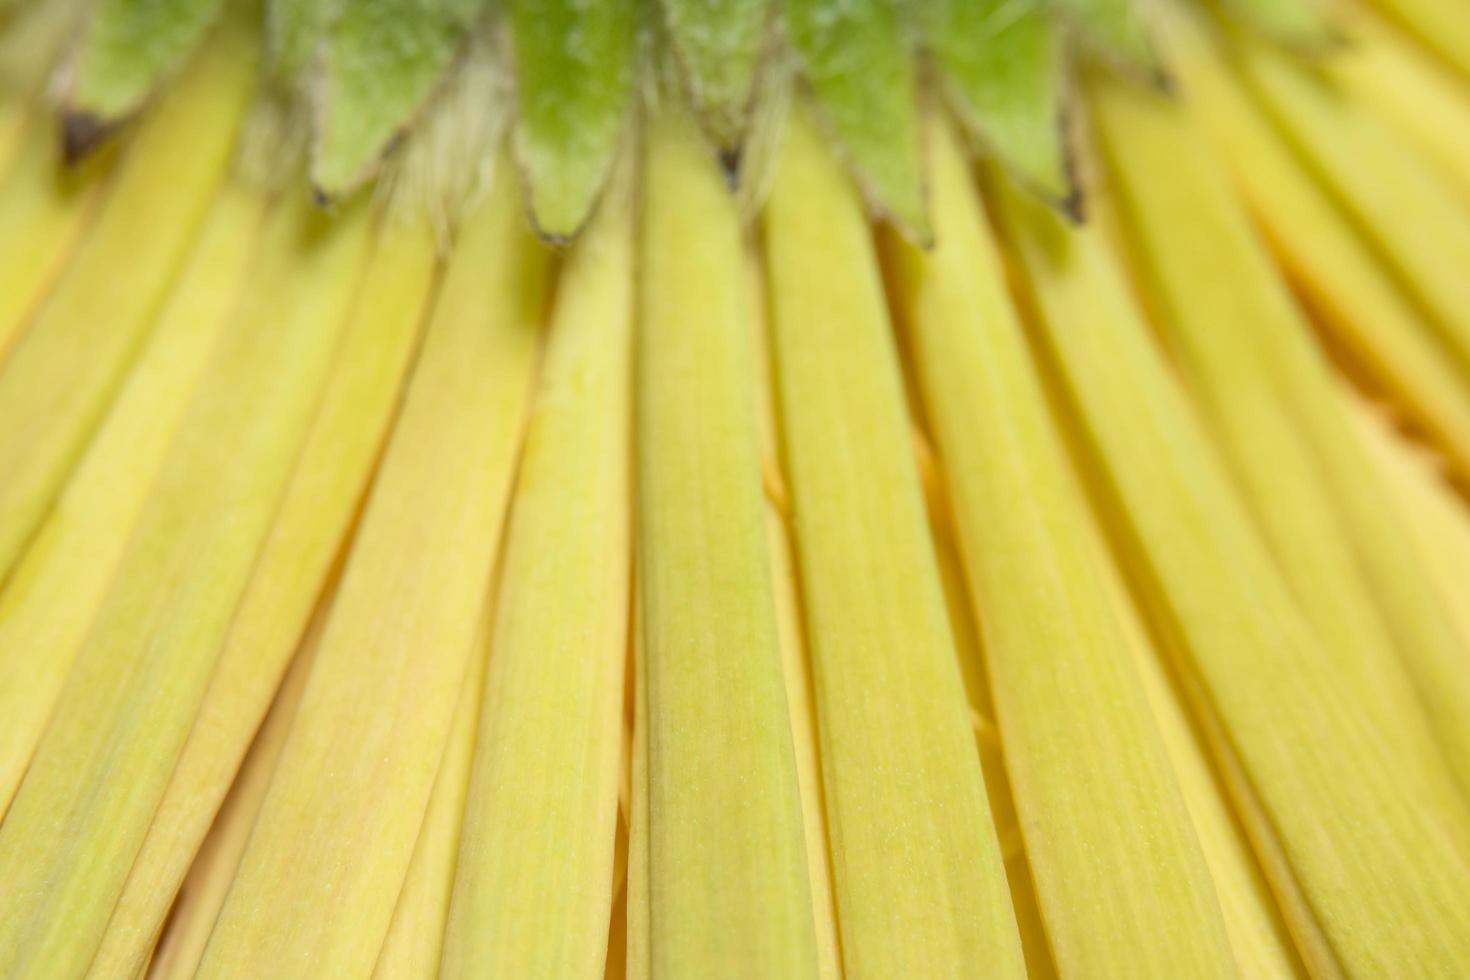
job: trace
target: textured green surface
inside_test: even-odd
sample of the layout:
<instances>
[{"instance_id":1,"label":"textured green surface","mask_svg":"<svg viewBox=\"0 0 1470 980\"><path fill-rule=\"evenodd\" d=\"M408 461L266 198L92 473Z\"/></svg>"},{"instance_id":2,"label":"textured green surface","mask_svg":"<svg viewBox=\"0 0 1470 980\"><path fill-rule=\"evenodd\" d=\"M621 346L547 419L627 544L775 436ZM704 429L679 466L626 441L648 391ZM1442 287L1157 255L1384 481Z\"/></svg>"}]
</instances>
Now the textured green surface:
<instances>
[{"instance_id":1,"label":"textured green surface","mask_svg":"<svg viewBox=\"0 0 1470 980\"><path fill-rule=\"evenodd\" d=\"M660 0L669 39L683 68L692 99L705 129L726 151L738 149L747 128L757 66L769 17L767 0Z\"/></svg>"},{"instance_id":2,"label":"textured green surface","mask_svg":"<svg viewBox=\"0 0 1470 980\"><path fill-rule=\"evenodd\" d=\"M311 62L326 26L330 21L332 14L341 6L341 0L267 0L266 11L267 50L272 71L281 79L294 80L304 75Z\"/></svg>"},{"instance_id":3,"label":"textured green surface","mask_svg":"<svg viewBox=\"0 0 1470 980\"><path fill-rule=\"evenodd\" d=\"M345 5L329 32L326 49L323 112L312 165L312 179L318 190L330 198L348 192L372 175L386 148L403 133L444 72L464 36L469 22L484 4L484 0L355 0Z\"/></svg>"},{"instance_id":4,"label":"textured green surface","mask_svg":"<svg viewBox=\"0 0 1470 980\"><path fill-rule=\"evenodd\" d=\"M575 234L586 221L605 183L627 111L633 48L634 0L510 0L509 9L514 35L520 115L516 146L527 184L528 198L538 231L561 240Z\"/></svg>"},{"instance_id":5,"label":"textured green surface","mask_svg":"<svg viewBox=\"0 0 1470 980\"><path fill-rule=\"evenodd\" d=\"M77 75L69 109L74 113L90 115L100 121L111 121L135 111L165 78L177 70L221 10L223 0L100 0L93 11L77 65Z\"/></svg>"},{"instance_id":6,"label":"textured green surface","mask_svg":"<svg viewBox=\"0 0 1470 980\"><path fill-rule=\"evenodd\" d=\"M939 64L950 101L972 136L978 137L1017 177L1050 200L1070 203L1074 188L1068 170L1062 128L1058 53L1053 30L1040 0L926 0L922 7L925 43Z\"/></svg>"},{"instance_id":7,"label":"textured green surface","mask_svg":"<svg viewBox=\"0 0 1470 980\"><path fill-rule=\"evenodd\" d=\"M826 122L852 164L871 203L917 240L928 236L912 51L895 0L786 0L785 15L790 38Z\"/></svg>"}]
</instances>

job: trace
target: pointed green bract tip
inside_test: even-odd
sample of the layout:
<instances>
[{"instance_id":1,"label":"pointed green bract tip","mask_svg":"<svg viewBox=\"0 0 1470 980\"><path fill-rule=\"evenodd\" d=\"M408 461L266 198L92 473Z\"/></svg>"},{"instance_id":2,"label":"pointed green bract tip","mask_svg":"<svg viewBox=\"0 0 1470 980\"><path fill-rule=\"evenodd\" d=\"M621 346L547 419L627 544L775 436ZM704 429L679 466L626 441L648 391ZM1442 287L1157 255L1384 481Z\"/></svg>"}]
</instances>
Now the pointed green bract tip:
<instances>
[{"instance_id":1,"label":"pointed green bract tip","mask_svg":"<svg viewBox=\"0 0 1470 980\"><path fill-rule=\"evenodd\" d=\"M926 243L931 236L925 196L913 59L896 6L889 0L787 0L785 11L791 40L824 120L843 149L872 205L918 243Z\"/></svg>"},{"instance_id":2,"label":"pointed green bract tip","mask_svg":"<svg viewBox=\"0 0 1470 980\"><path fill-rule=\"evenodd\" d=\"M746 136L757 70L768 24L769 10L767 0L659 0L669 41L683 70L690 97L703 127L724 153L736 151Z\"/></svg>"},{"instance_id":3,"label":"pointed green bract tip","mask_svg":"<svg viewBox=\"0 0 1470 980\"><path fill-rule=\"evenodd\" d=\"M311 177L318 192L329 199L350 192L374 174L387 150L401 137L442 76L484 0L355 0L345 6L327 34L319 129L312 156Z\"/></svg>"},{"instance_id":4,"label":"pointed green bract tip","mask_svg":"<svg viewBox=\"0 0 1470 980\"><path fill-rule=\"evenodd\" d=\"M1137 4L1137 0L1056 0L1056 7L1072 24L1084 47L1107 60L1141 74L1156 82L1166 83L1167 74ZM1268 4L1274 0L1262 0Z\"/></svg>"},{"instance_id":5,"label":"pointed green bract tip","mask_svg":"<svg viewBox=\"0 0 1470 980\"><path fill-rule=\"evenodd\" d=\"M516 146L527 185L532 215L539 233L556 240L570 239L586 223L603 187L627 116L632 74L634 0L603 0L590 4L576 0L513 0L509 8L515 44L520 115Z\"/></svg>"},{"instance_id":6,"label":"pointed green bract tip","mask_svg":"<svg viewBox=\"0 0 1470 980\"><path fill-rule=\"evenodd\" d=\"M595 146L595 152L569 153L566 147L546 144L522 132L517 141L517 157L523 174L531 219L538 235L554 243L562 244L573 240L586 224L598 203L609 174L612 158L609 151L617 145Z\"/></svg>"},{"instance_id":7,"label":"pointed green bract tip","mask_svg":"<svg viewBox=\"0 0 1470 980\"><path fill-rule=\"evenodd\" d=\"M101 0L92 11L76 64L76 72L68 103L69 115L96 120L99 130L137 111L165 79L175 72L198 45L210 24L219 16L223 0Z\"/></svg>"},{"instance_id":8,"label":"pointed green bract tip","mask_svg":"<svg viewBox=\"0 0 1470 980\"><path fill-rule=\"evenodd\" d=\"M1061 117L1061 96L1057 53L1053 29L1039 0L933 0L924 6L925 41L940 66L948 99L971 137L978 140L1027 186L1058 206L1065 206L1076 194L1069 170Z\"/></svg>"}]
</instances>

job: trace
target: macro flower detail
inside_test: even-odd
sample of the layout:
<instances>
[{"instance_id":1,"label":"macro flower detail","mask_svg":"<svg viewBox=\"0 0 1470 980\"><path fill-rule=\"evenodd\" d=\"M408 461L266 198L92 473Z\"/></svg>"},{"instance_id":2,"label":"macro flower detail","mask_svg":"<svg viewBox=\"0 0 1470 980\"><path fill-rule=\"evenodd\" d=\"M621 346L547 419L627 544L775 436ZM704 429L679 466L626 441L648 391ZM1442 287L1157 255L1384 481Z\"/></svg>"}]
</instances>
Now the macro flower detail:
<instances>
[{"instance_id":1,"label":"macro flower detail","mask_svg":"<svg viewBox=\"0 0 1470 980\"><path fill-rule=\"evenodd\" d=\"M0 978L1447 977L1470 971L1470 19L1457 0L0 0Z\"/></svg>"}]
</instances>

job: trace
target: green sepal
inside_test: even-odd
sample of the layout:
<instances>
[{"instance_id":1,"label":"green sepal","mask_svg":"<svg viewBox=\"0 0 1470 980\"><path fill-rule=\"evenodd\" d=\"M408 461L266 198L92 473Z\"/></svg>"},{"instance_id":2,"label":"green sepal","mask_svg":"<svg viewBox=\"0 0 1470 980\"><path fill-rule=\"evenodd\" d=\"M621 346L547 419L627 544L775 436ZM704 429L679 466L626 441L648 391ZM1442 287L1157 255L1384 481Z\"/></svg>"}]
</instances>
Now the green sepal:
<instances>
[{"instance_id":1,"label":"green sepal","mask_svg":"<svg viewBox=\"0 0 1470 980\"><path fill-rule=\"evenodd\" d=\"M924 188L921 140L913 57L907 29L901 21L894 0L787 0L785 11L790 38L823 119L842 148L872 206L917 242L928 242L930 231Z\"/></svg>"},{"instance_id":2,"label":"green sepal","mask_svg":"<svg viewBox=\"0 0 1470 980\"><path fill-rule=\"evenodd\" d=\"M1167 77L1158 53L1135 0L1055 0L1056 9L1071 22L1084 46L1109 61L1145 76L1161 84L1167 84Z\"/></svg>"},{"instance_id":3,"label":"green sepal","mask_svg":"<svg viewBox=\"0 0 1470 980\"><path fill-rule=\"evenodd\" d=\"M342 0L268 0L266 8L266 36L267 58L271 74L282 83L294 84L306 76L334 14L340 7Z\"/></svg>"},{"instance_id":4,"label":"green sepal","mask_svg":"<svg viewBox=\"0 0 1470 980\"><path fill-rule=\"evenodd\" d=\"M222 0L100 0L92 11L76 61L73 85L65 106L69 126L77 130L89 128L99 133L138 110L164 81L181 67L222 11Z\"/></svg>"},{"instance_id":5,"label":"green sepal","mask_svg":"<svg viewBox=\"0 0 1470 980\"><path fill-rule=\"evenodd\" d=\"M660 0L667 36L682 70L688 93L703 128L727 156L735 156L741 148L749 122L757 70L768 27L770 8L768 0Z\"/></svg>"},{"instance_id":6,"label":"green sepal","mask_svg":"<svg viewBox=\"0 0 1470 980\"><path fill-rule=\"evenodd\" d=\"M634 0L512 0L509 7L517 66L519 118L516 134L516 152L527 184L527 195L534 224L542 235L557 241L572 238L589 217L606 182L628 112L632 72L635 13Z\"/></svg>"},{"instance_id":7,"label":"green sepal","mask_svg":"<svg viewBox=\"0 0 1470 980\"><path fill-rule=\"evenodd\" d=\"M947 99L971 137L984 145L1025 185L1074 216L1080 208L1070 170L1062 123L1062 90L1058 47L1052 26L1040 0L924 0L925 43L939 67Z\"/></svg>"},{"instance_id":8,"label":"green sepal","mask_svg":"<svg viewBox=\"0 0 1470 980\"><path fill-rule=\"evenodd\" d=\"M1335 27L1320 4L1309 0L1224 0L1222 5L1229 15L1271 38L1290 45L1307 49L1324 49L1334 47L1343 41L1342 35Z\"/></svg>"},{"instance_id":9,"label":"green sepal","mask_svg":"<svg viewBox=\"0 0 1470 980\"><path fill-rule=\"evenodd\" d=\"M354 0L344 5L327 33L318 124L312 156L311 177L318 194L330 200L355 189L375 173L384 154L404 133L444 73L484 0Z\"/></svg>"}]
</instances>

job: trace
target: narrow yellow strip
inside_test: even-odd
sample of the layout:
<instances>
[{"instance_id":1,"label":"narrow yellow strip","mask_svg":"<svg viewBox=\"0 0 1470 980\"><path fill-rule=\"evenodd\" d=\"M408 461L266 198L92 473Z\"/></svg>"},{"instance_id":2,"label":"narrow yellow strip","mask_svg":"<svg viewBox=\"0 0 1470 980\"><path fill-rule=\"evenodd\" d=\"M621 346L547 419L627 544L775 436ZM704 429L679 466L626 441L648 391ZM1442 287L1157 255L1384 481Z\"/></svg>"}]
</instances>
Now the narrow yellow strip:
<instances>
[{"instance_id":1,"label":"narrow yellow strip","mask_svg":"<svg viewBox=\"0 0 1470 980\"><path fill-rule=\"evenodd\" d=\"M103 192L116 155L112 147L75 169L62 164L51 118L43 118L44 131L29 131L19 150L19 157L0 185L0 364L18 341L61 274Z\"/></svg>"},{"instance_id":2,"label":"narrow yellow strip","mask_svg":"<svg viewBox=\"0 0 1470 980\"><path fill-rule=\"evenodd\" d=\"M950 482L965 563L986 637L986 656L1008 772L1055 962L1063 976L1144 975L1232 976L1235 969L1212 883L1130 653L1128 639L1085 529L1090 517L1067 460L1007 290L1001 259L987 232L961 151L949 129L935 125L931 134L931 182L938 244L929 252L898 246L900 287L921 391Z\"/></svg>"},{"instance_id":3,"label":"narrow yellow strip","mask_svg":"<svg viewBox=\"0 0 1470 980\"><path fill-rule=\"evenodd\" d=\"M1055 980L1059 976L1044 923L1006 769L988 681L979 627L972 609L958 544L954 538L948 498L943 489L930 499L930 527L935 537L938 562L971 714L971 721L997 834L1003 856L1010 895L1023 950L1028 980Z\"/></svg>"},{"instance_id":4,"label":"narrow yellow strip","mask_svg":"<svg viewBox=\"0 0 1470 980\"><path fill-rule=\"evenodd\" d=\"M0 964L15 971L67 976L90 961L190 730L235 610L306 435L341 334L341 321L250 316L221 349L190 407L40 744L0 832L0 855L12 885L0 897ZM318 220L304 200L295 215L309 226ZM270 255L281 239L269 234L263 247ZM295 233L299 225L287 217L282 223Z\"/></svg>"},{"instance_id":5,"label":"narrow yellow strip","mask_svg":"<svg viewBox=\"0 0 1470 980\"><path fill-rule=\"evenodd\" d=\"M228 186L213 207L195 252L161 315L159 324L106 420L59 499L0 594L0 716L7 720L0 728L0 816L7 810L63 687L68 672L101 603L195 390L228 327L257 242L266 200L259 191L236 183Z\"/></svg>"},{"instance_id":6,"label":"narrow yellow strip","mask_svg":"<svg viewBox=\"0 0 1470 980\"><path fill-rule=\"evenodd\" d=\"M630 188L615 182L599 214L565 261L511 517L480 727L441 972L446 978L494 976L599 977L605 969L616 822L630 582L633 215Z\"/></svg>"},{"instance_id":7,"label":"narrow yellow strip","mask_svg":"<svg viewBox=\"0 0 1470 980\"><path fill-rule=\"evenodd\" d=\"M1333 336L1346 347L1360 366L1447 448L1465 472L1470 473L1470 377L1361 236L1335 200L1317 182L1224 64L1222 55L1197 18L1175 3L1161 7L1172 61L1189 90L1187 105L1195 110L1284 267Z\"/></svg>"},{"instance_id":8,"label":"narrow yellow strip","mask_svg":"<svg viewBox=\"0 0 1470 980\"><path fill-rule=\"evenodd\" d=\"M380 980L439 976L481 717L481 707L495 602L485 602L454 709L454 715L414 848L373 973ZM481 113L489 94L477 83L494 84L495 73L483 71L478 47L453 77L449 97L442 100L410 148L405 167L399 207L406 205L414 213L435 213L434 201L445 202L448 194L473 191L481 162L463 148L473 145L488 146L494 129L487 121L481 134L465 130L466 112ZM445 169L446 134L462 148L451 162L463 170Z\"/></svg>"},{"instance_id":9,"label":"narrow yellow strip","mask_svg":"<svg viewBox=\"0 0 1470 980\"><path fill-rule=\"evenodd\" d=\"M189 737L134 864L91 969L93 979L134 977L178 888L285 669L348 533L375 465L416 345L436 266L434 242L428 230L387 221L368 257L370 222L366 207L356 206L331 230L332 265L322 268L288 246L269 258L288 277L266 300L270 311L252 314L348 321L323 398L293 475L222 646L215 671ZM301 273L286 272L290 263L305 266Z\"/></svg>"},{"instance_id":10,"label":"narrow yellow strip","mask_svg":"<svg viewBox=\"0 0 1470 980\"><path fill-rule=\"evenodd\" d=\"M1470 378L1470 304L1465 303L1465 269L1470 268L1470 208L1435 169L1413 155L1386 125L1346 97L1344 93L1263 41L1243 40L1237 47L1245 80L1315 172L1332 189L1395 274L1430 315L1447 344L1456 352L1463 375Z\"/></svg>"},{"instance_id":11,"label":"narrow yellow strip","mask_svg":"<svg viewBox=\"0 0 1470 980\"><path fill-rule=\"evenodd\" d=\"M843 977L819 756L819 734L815 713L813 686L800 609L796 563L788 526L773 503L766 501L767 540L771 557L774 595L802 806L817 949L817 975L825 980Z\"/></svg>"},{"instance_id":12,"label":"narrow yellow strip","mask_svg":"<svg viewBox=\"0 0 1470 980\"><path fill-rule=\"evenodd\" d=\"M1349 24L1353 42L1347 50L1329 62L1328 67L1357 100L1371 106L1427 156L1439 162L1443 174L1460 185L1463 199L1470 203L1470 78L1457 78L1432 61L1394 29L1359 11Z\"/></svg>"},{"instance_id":13,"label":"narrow yellow strip","mask_svg":"<svg viewBox=\"0 0 1470 980\"><path fill-rule=\"evenodd\" d=\"M911 445L910 427L877 262L862 204L842 169L803 116L791 119L763 219L776 368L801 586L809 630L843 960L847 973L859 976L958 976L980 971L997 976L1023 976L1023 958L973 736Z\"/></svg>"},{"instance_id":14,"label":"narrow yellow strip","mask_svg":"<svg viewBox=\"0 0 1470 980\"><path fill-rule=\"evenodd\" d=\"M530 383L543 301L546 253L527 233L504 160L492 188L467 221L444 278L402 413L376 480L295 726L201 965L200 977L363 975L370 974L385 939L433 786L492 574Z\"/></svg>"},{"instance_id":15,"label":"narrow yellow strip","mask_svg":"<svg viewBox=\"0 0 1470 980\"><path fill-rule=\"evenodd\" d=\"M954 509L927 432L915 430L915 445L940 575L975 739L1022 945L1027 977L1031 980L1054 980L1059 976L1047 936L1006 768L979 625L971 602L955 526ZM882 236L884 262L897 319L901 325L908 318L903 299L902 257L896 252L907 243L888 230ZM917 416L925 416L906 328L900 328L900 347L908 350L908 390L914 393L917 403L912 409Z\"/></svg>"},{"instance_id":16,"label":"narrow yellow strip","mask_svg":"<svg viewBox=\"0 0 1470 980\"><path fill-rule=\"evenodd\" d=\"M114 974L132 980L146 976L150 980L191 980L229 888L295 718L320 638L320 629L331 603L328 597L304 637L237 772L230 772L228 793L195 854L190 855L187 874L161 940L157 931L164 923L157 923L142 961L131 974ZM95 966L87 977L98 976Z\"/></svg>"},{"instance_id":17,"label":"narrow yellow strip","mask_svg":"<svg viewBox=\"0 0 1470 980\"><path fill-rule=\"evenodd\" d=\"M1178 779L1218 895L1223 919L1240 973L1245 977L1305 978L1306 973L1247 839L1216 776L1203 744L1174 691L1096 521L1089 519L1076 526L1093 541L1105 590L1120 612L1129 650L1136 656L1139 675ZM1057 976L1036 896L1003 763L999 734L994 725L978 632L971 613L957 546L942 518L950 509L943 499L930 504L942 511L930 518L936 529L940 562L972 703L976 708L977 738L1007 868L1029 976L1034 980Z\"/></svg>"},{"instance_id":18,"label":"narrow yellow strip","mask_svg":"<svg viewBox=\"0 0 1470 980\"><path fill-rule=\"evenodd\" d=\"M757 388L759 395L761 469L766 482L764 501L778 633L802 808L809 881L812 895L819 977L841 978L842 968L832 884L829 845L810 664L801 609L795 561L787 515L788 501L782 472L764 271L759 250L749 242L744 252Z\"/></svg>"},{"instance_id":19,"label":"narrow yellow strip","mask_svg":"<svg viewBox=\"0 0 1470 980\"><path fill-rule=\"evenodd\" d=\"M411 861L373 976L379 980L438 977L453 893L480 719L480 707L490 643L489 623L480 626L456 705L453 722Z\"/></svg>"},{"instance_id":20,"label":"narrow yellow strip","mask_svg":"<svg viewBox=\"0 0 1470 980\"><path fill-rule=\"evenodd\" d=\"M1434 576L1439 593L1449 607L1465 648L1470 651L1470 592L1464 585L1470 581L1470 505L1446 483L1432 455L1398 435L1378 412L1365 405L1353 404L1354 413L1358 418L1365 443L1392 490L1428 571Z\"/></svg>"},{"instance_id":21,"label":"narrow yellow strip","mask_svg":"<svg viewBox=\"0 0 1470 980\"><path fill-rule=\"evenodd\" d=\"M1456 794L1436 757L1423 714L1467 797L1470 791L1470 660L1395 514L1390 494L1372 468L1339 400L1339 384L1307 324L1205 149L1174 102L1134 86L1100 78L1090 87L1096 127L1109 157L1140 269L1192 393L1203 411L1303 612L1337 658L1339 669L1359 683L1361 706L1402 761L1400 765L1452 801ZM1192 232L1181 242L1181 221Z\"/></svg>"},{"instance_id":22,"label":"narrow yellow strip","mask_svg":"<svg viewBox=\"0 0 1470 980\"><path fill-rule=\"evenodd\" d=\"M210 202L226 173L236 132L251 85L254 53L242 30L231 27L203 55L146 122L124 159L106 206L37 318L0 370L0 496L0 577L6 573L52 504L61 485L99 423L155 318L166 291L185 262Z\"/></svg>"},{"instance_id":23,"label":"narrow yellow strip","mask_svg":"<svg viewBox=\"0 0 1470 980\"><path fill-rule=\"evenodd\" d=\"M628 857L626 892L626 953L624 974L627 980L649 980L652 975L649 832L649 814L647 664L640 565L635 549L632 619L632 644L633 722L629 780Z\"/></svg>"},{"instance_id":24,"label":"narrow yellow strip","mask_svg":"<svg viewBox=\"0 0 1470 980\"><path fill-rule=\"evenodd\" d=\"M1206 743L1189 718L1186 705L1173 686L1160 652L1156 650L1141 615L1129 593L1118 563L1107 554L1100 527L1090 527L1102 560L1104 585L1118 608L1154 716L1182 790L1219 899L1222 915L1241 978L1303 980L1308 975L1252 849L1251 844L1211 763Z\"/></svg>"},{"instance_id":25,"label":"narrow yellow strip","mask_svg":"<svg viewBox=\"0 0 1470 980\"><path fill-rule=\"evenodd\" d=\"M639 276L640 317L637 362L637 515L644 665L647 794L635 794L634 837L646 826L647 882L633 869L633 900L646 888L648 908L629 911L630 931L647 922L646 966L635 964L642 935L630 935L630 975L723 977L752 976L810 977L816 972L816 951L799 790L783 678L761 496L758 424L737 206L701 133L687 117L666 115L653 120L648 131Z\"/></svg>"},{"instance_id":26,"label":"narrow yellow strip","mask_svg":"<svg viewBox=\"0 0 1470 980\"><path fill-rule=\"evenodd\" d=\"M1218 762L1231 778L1236 805L1251 831L1309 971L1315 976L1445 974L1470 955L1470 913L1462 899L1470 885L1470 868L1455 841L1465 839L1466 813L1427 793L1374 729L1355 685L1308 626L1242 506L1132 301L1099 231L1071 229L1013 188L1004 197L1008 225L1017 243L1052 356L1058 360L1110 503L1120 513L1159 625L1201 696L1195 710L1224 729Z\"/></svg>"},{"instance_id":27,"label":"narrow yellow strip","mask_svg":"<svg viewBox=\"0 0 1470 980\"><path fill-rule=\"evenodd\" d=\"M1460 73L1463 78L1470 82L1470 18L1467 18L1462 0L1373 0L1374 5L1382 9L1386 15L1397 21L1424 45Z\"/></svg>"}]
</instances>

